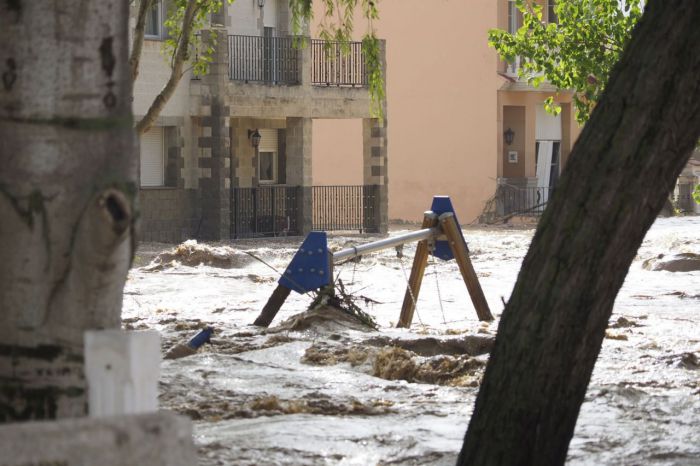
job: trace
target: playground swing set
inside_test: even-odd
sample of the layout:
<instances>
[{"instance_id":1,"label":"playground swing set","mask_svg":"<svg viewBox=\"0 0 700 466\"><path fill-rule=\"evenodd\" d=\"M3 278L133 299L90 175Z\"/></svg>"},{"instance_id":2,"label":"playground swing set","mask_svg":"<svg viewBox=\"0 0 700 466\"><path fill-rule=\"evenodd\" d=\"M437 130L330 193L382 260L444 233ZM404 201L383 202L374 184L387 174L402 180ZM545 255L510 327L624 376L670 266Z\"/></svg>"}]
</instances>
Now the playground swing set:
<instances>
[{"instance_id":1,"label":"playground swing set","mask_svg":"<svg viewBox=\"0 0 700 466\"><path fill-rule=\"evenodd\" d=\"M326 233L319 231L309 233L279 280L278 284L253 325L268 327L292 291L302 294L315 290L326 289L333 293L333 265L367 254L417 241L416 251L397 327L410 328L427 263L430 254L444 261L456 260L478 317L482 321L492 321L493 317L469 257L469 252L449 196L434 196L430 211L425 212L420 230L410 232L334 252L328 250Z\"/></svg>"}]
</instances>

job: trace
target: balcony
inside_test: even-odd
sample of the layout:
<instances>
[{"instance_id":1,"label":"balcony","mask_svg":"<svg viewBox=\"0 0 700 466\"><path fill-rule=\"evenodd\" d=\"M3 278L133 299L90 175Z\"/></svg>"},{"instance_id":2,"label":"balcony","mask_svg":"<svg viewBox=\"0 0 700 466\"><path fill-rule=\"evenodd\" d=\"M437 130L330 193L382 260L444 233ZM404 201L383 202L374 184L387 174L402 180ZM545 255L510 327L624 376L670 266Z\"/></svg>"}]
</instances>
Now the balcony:
<instances>
[{"instance_id":1,"label":"balcony","mask_svg":"<svg viewBox=\"0 0 700 466\"><path fill-rule=\"evenodd\" d=\"M350 42L346 51L342 51L343 45L337 41L326 41L314 39L311 43L311 59L312 65L311 84L321 86L337 86L364 87L368 86L368 78L364 55L361 42Z\"/></svg>"},{"instance_id":2,"label":"balcony","mask_svg":"<svg viewBox=\"0 0 700 466\"><path fill-rule=\"evenodd\" d=\"M269 37L230 35L228 39L228 48L230 60L229 65L229 78L234 81L255 82L282 85L293 85L300 84L301 80L299 71L301 54L299 48L295 46L293 37Z\"/></svg>"},{"instance_id":3,"label":"balcony","mask_svg":"<svg viewBox=\"0 0 700 466\"><path fill-rule=\"evenodd\" d=\"M343 53L343 45L339 42L310 39L310 61L305 57L309 52L291 37L269 37L228 35L229 78L234 81L249 83L260 83L276 85L303 85L305 72L310 71L310 84L317 86L348 87L364 87L368 85L367 73L361 42L349 42L347 53ZM307 59L310 63L306 64Z\"/></svg>"}]
</instances>

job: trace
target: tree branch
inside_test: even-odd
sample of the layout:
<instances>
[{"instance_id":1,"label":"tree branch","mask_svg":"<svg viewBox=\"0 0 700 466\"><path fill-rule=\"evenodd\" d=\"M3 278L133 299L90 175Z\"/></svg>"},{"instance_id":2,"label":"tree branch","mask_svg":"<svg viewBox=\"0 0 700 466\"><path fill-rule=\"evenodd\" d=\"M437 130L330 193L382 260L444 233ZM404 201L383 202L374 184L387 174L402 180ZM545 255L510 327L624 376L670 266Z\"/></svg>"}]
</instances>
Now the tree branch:
<instances>
[{"instance_id":1,"label":"tree branch","mask_svg":"<svg viewBox=\"0 0 700 466\"><path fill-rule=\"evenodd\" d=\"M139 4L136 20L136 25L134 31L134 35L131 54L129 60L129 64L132 82L137 79L139 66L145 32L145 17L154 0L141 0Z\"/></svg>"},{"instance_id":2,"label":"tree branch","mask_svg":"<svg viewBox=\"0 0 700 466\"><path fill-rule=\"evenodd\" d=\"M201 6L197 0L189 0L183 18L183 24L180 37L178 39L177 48L173 56L172 67L170 77L161 91L156 97L144 117L140 120L136 126L137 134L142 135L150 129L160 113L162 109L175 91L180 80L184 73L183 68L187 57L190 39L194 21L198 10Z\"/></svg>"}]
</instances>

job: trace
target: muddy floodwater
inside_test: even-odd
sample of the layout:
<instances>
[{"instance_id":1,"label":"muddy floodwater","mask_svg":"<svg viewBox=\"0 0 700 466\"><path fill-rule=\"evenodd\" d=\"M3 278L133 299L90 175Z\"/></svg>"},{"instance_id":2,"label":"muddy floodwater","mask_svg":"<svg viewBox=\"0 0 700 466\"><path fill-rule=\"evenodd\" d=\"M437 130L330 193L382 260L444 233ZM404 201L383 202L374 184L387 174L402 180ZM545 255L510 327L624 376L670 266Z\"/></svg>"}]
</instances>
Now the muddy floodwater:
<instances>
[{"instance_id":1,"label":"muddy floodwater","mask_svg":"<svg viewBox=\"0 0 700 466\"><path fill-rule=\"evenodd\" d=\"M125 288L123 321L126 328L160 330L164 353L178 343L184 343L206 325L216 329L212 342L192 356L162 362L160 405L193 419L200 465L448 465L455 464L503 307L511 291L534 230L524 229L464 229L473 262L496 322L479 323L455 262L429 261L411 330L395 329L416 245L407 245L400 253L392 248L337 267L335 271L360 306L377 320L378 330L370 330L341 312L324 307L306 313L312 296L292 293L268 330L251 326L275 287L278 275L270 266L283 272L299 245L299 238L249 240L209 245L187 243L174 250L168 245L145 244L140 249ZM700 465L700 271L654 270L654 264L674 255L700 255L700 218L659 219L648 233L619 295L569 450L569 465ZM337 249L371 240L366 236L330 236L329 248Z\"/></svg>"}]
</instances>

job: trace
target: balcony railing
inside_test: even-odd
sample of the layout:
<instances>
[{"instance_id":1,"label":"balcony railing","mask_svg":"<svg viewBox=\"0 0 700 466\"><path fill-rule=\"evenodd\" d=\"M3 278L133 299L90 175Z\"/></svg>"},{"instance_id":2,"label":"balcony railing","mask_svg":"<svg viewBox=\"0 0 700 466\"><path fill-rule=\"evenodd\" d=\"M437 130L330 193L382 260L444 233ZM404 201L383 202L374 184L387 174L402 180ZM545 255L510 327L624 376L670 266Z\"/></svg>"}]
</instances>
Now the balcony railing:
<instances>
[{"instance_id":1,"label":"balcony railing","mask_svg":"<svg viewBox=\"0 0 700 466\"><path fill-rule=\"evenodd\" d=\"M517 79L518 77L518 71L521 65L521 58L519 55L515 57L515 59L513 63L506 62L505 75L509 77Z\"/></svg>"},{"instance_id":2,"label":"balcony railing","mask_svg":"<svg viewBox=\"0 0 700 466\"><path fill-rule=\"evenodd\" d=\"M311 81L313 85L362 87L368 85L368 79L363 50L361 42L352 42L348 43L349 53L344 53L342 42L313 39L311 43L312 66Z\"/></svg>"},{"instance_id":3,"label":"balcony railing","mask_svg":"<svg viewBox=\"0 0 700 466\"><path fill-rule=\"evenodd\" d=\"M300 50L294 46L294 39L290 37L269 37L229 35L228 42L230 62L229 67L229 76L231 80L249 82L257 82L275 84L300 84L299 67L299 60Z\"/></svg>"}]
</instances>

